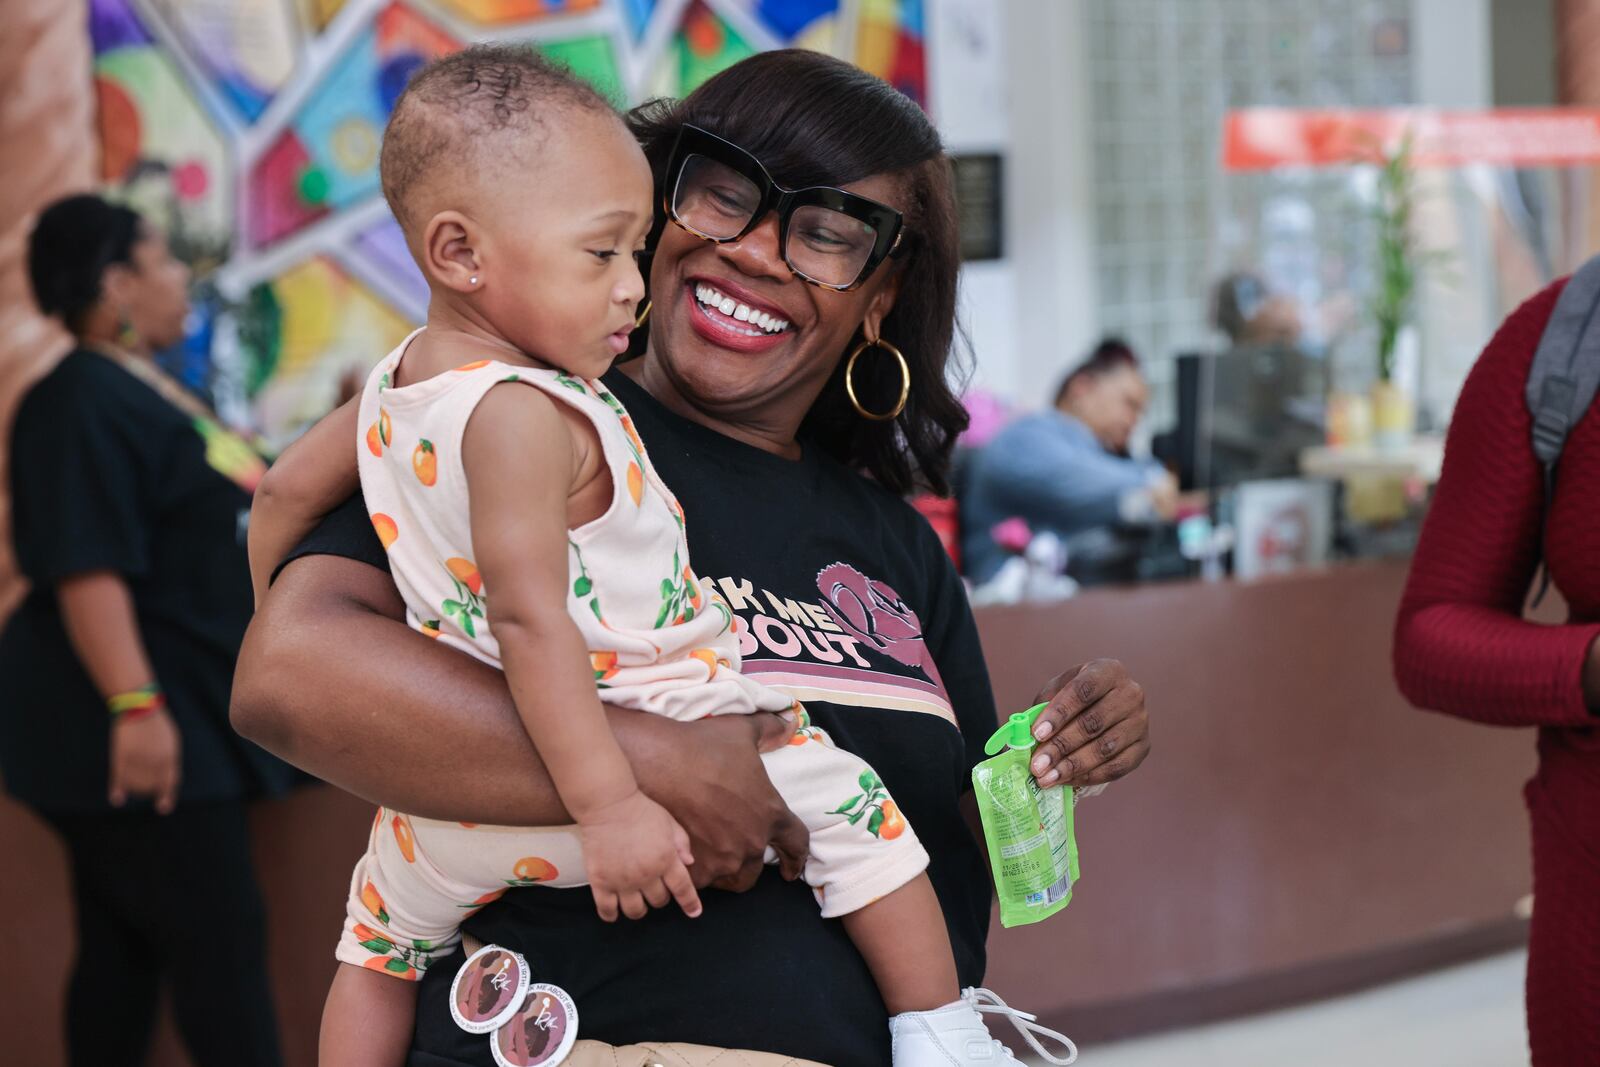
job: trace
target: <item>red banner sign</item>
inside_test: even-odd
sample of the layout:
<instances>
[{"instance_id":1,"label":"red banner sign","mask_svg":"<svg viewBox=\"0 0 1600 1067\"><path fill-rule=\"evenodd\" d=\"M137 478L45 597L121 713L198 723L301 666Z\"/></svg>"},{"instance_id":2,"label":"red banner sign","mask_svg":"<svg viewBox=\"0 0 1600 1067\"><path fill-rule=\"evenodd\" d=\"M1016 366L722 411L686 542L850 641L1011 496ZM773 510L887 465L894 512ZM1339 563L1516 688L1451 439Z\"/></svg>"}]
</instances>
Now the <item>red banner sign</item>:
<instances>
[{"instance_id":1,"label":"red banner sign","mask_svg":"<svg viewBox=\"0 0 1600 1067\"><path fill-rule=\"evenodd\" d=\"M1360 110L1251 108L1231 111L1224 117L1223 164L1226 171L1252 171L1286 167L1330 167L1373 162L1395 150L1409 131L1415 167L1449 167L1477 163L1514 167L1573 166L1600 164L1600 109L1574 108L1443 111L1419 109Z\"/></svg>"}]
</instances>

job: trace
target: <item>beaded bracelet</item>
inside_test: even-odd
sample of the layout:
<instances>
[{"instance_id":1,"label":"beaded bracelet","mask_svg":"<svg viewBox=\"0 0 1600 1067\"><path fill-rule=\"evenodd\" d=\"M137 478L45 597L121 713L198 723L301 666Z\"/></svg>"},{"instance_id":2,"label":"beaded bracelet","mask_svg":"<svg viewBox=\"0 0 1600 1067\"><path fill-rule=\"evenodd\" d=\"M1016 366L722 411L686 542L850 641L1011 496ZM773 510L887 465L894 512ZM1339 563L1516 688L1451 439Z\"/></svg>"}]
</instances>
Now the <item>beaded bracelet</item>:
<instances>
[{"instance_id":1,"label":"beaded bracelet","mask_svg":"<svg viewBox=\"0 0 1600 1067\"><path fill-rule=\"evenodd\" d=\"M158 685L151 684L141 688L113 695L107 699L107 706L114 720L133 721L160 710L166 706L165 696Z\"/></svg>"}]
</instances>

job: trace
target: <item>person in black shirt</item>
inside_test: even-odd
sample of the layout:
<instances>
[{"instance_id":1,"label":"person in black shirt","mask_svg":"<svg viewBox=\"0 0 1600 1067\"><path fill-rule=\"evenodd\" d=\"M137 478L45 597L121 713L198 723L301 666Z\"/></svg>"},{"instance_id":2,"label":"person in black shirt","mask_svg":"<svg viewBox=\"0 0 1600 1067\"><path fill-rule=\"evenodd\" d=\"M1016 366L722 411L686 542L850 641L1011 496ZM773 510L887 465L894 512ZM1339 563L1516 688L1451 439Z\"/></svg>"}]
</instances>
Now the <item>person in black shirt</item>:
<instances>
[{"instance_id":1,"label":"person in black shirt","mask_svg":"<svg viewBox=\"0 0 1600 1067\"><path fill-rule=\"evenodd\" d=\"M278 1064L277 1037L264 960L264 914L250 855L244 802L288 786L293 770L235 734L226 718L233 666L252 607L243 537L253 488L266 469L257 453L219 426L207 408L157 369L149 354L182 338L188 272L138 214L89 195L61 200L43 212L31 236L28 267L39 307L67 324L78 344L23 397L11 437L10 484L16 557L32 589L0 637L0 671L9 691L0 711L0 773L6 789L60 833L70 858L79 943L65 1008L71 1064L144 1062L161 983L168 982L180 1033L197 1065Z\"/></svg>"},{"instance_id":2,"label":"person in black shirt","mask_svg":"<svg viewBox=\"0 0 1600 1067\"><path fill-rule=\"evenodd\" d=\"M959 806L997 715L965 591L933 531L900 497L917 481L944 490L951 446L966 417L947 379L959 255L948 163L927 116L880 80L815 52L764 53L738 63L678 103L645 107L631 118L659 184L680 129L691 124L750 153L749 179L771 178L745 227L716 241L664 219L651 266L647 351L604 378L627 408L685 514L691 554L739 615L744 672L793 693L838 744L872 763L923 840L964 986L981 982L991 900L982 857ZM538 980L562 985L578 1003L584 1036L616 1043L660 1039L777 1052L843 1067L889 1062L888 1018L866 967L838 924L820 919L808 890L760 864L767 843L805 834L761 773L756 748L785 742L789 732L770 715L715 717L688 724L614 710L609 720L645 792L668 809L692 837L696 884L741 892L707 892L699 919L661 909L634 923L604 924L585 890L515 889L464 922L467 934L524 952ZM243 732L306 769L386 806L438 818L520 826L570 822L517 716L501 673L411 631L360 498L332 513L283 566L247 637L235 682L234 721ZM1143 694L1118 663L1098 661L1046 681L1051 734L1035 768L1044 785L1101 783L1133 770L1149 750ZM829 235L807 225L806 204L830 200L825 191L786 196L784 186L840 185L904 214L903 246L844 290L810 283L800 242L828 248ZM492 1063L485 1043L455 1026L446 1002L459 955L423 978L409 1064L422 1067Z\"/></svg>"}]
</instances>

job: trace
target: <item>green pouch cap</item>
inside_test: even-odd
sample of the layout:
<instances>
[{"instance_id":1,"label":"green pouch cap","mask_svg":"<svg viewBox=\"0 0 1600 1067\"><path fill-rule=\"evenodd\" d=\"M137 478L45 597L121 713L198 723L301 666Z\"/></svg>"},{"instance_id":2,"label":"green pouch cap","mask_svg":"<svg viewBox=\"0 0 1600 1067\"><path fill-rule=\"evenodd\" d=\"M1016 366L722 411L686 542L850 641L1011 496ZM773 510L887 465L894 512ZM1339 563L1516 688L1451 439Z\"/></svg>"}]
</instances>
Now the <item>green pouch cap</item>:
<instances>
[{"instance_id":1,"label":"green pouch cap","mask_svg":"<svg viewBox=\"0 0 1600 1067\"><path fill-rule=\"evenodd\" d=\"M986 755L994 756L1006 748L1028 748L1036 743L1032 733L1033 724L1049 703L1040 703L1024 711L1011 714L1008 719L986 742L984 748Z\"/></svg>"}]
</instances>

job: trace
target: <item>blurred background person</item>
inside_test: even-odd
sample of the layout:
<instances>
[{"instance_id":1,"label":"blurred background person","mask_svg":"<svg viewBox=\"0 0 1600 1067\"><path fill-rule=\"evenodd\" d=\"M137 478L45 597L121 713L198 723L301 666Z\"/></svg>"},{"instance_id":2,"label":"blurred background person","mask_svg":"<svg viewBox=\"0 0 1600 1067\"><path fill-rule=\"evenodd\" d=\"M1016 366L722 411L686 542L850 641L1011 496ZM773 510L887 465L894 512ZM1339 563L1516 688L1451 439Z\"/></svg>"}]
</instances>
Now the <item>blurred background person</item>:
<instances>
[{"instance_id":1,"label":"blurred background person","mask_svg":"<svg viewBox=\"0 0 1600 1067\"><path fill-rule=\"evenodd\" d=\"M1327 363L1310 352L1308 334L1300 303L1294 297L1273 288L1262 276L1248 270L1229 274L1216 285L1212 298L1213 325L1227 338L1227 349L1208 360L1209 380L1204 448L1206 457L1203 489L1230 486L1245 480L1295 477L1300 473L1299 458L1303 450L1323 443ZM1166 440L1155 442L1156 454L1166 456Z\"/></svg>"},{"instance_id":2,"label":"blurred background person","mask_svg":"<svg viewBox=\"0 0 1600 1067\"><path fill-rule=\"evenodd\" d=\"M278 1064L277 1034L265 963L264 912L250 853L245 801L287 787L292 771L232 732L227 716L232 671L252 605L244 544L251 494L266 465L244 442L221 427L206 406L157 368L151 355L183 338L189 275L161 234L128 209L85 194L58 201L42 213L31 235L27 262L37 304L71 330L77 346L25 395L14 424L10 468L15 552L31 591L0 637L0 671L9 691L0 715L0 771L7 791L57 831L69 855L79 943L65 1010L71 1064L145 1062L161 984L168 985L179 1034L200 1066Z\"/></svg>"},{"instance_id":3,"label":"blurred background person","mask_svg":"<svg viewBox=\"0 0 1600 1067\"><path fill-rule=\"evenodd\" d=\"M1213 321L1217 328L1226 335L1233 347L1262 346L1290 346L1298 344L1304 331L1298 304L1292 297L1271 291L1264 280L1254 272L1240 271L1226 276L1217 286L1213 300Z\"/></svg>"},{"instance_id":4,"label":"blurred background person","mask_svg":"<svg viewBox=\"0 0 1600 1067\"><path fill-rule=\"evenodd\" d=\"M1066 542L1088 531L1174 518L1181 502L1176 479L1154 460L1130 456L1131 438L1149 403L1149 390L1135 353L1123 340L1109 338L1101 341L1087 359L1061 382L1052 408L1014 420L969 459L960 487L964 559L969 577L979 585L993 577L1011 552L995 538L995 527L1007 519L1020 518L1034 534L1050 531Z\"/></svg>"}]
</instances>

